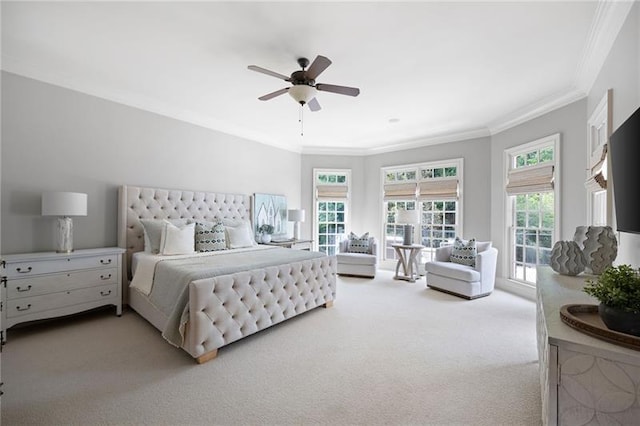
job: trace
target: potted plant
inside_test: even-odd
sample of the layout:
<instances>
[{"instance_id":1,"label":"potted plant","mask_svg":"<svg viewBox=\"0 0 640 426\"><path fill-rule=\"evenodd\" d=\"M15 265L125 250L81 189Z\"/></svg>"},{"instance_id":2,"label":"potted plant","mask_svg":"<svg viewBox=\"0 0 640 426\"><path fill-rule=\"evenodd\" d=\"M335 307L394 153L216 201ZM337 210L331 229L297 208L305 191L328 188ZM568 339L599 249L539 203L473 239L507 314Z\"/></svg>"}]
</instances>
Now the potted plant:
<instances>
[{"instance_id":1,"label":"potted plant","mask_svg":"<svg viewBox=\"0 0 640 426\"><path fill-rule=\"evenodd\" d=\"M605 324L609 329L640 337L640 271L633 268L629 265L621 265L608 267L596 280L588 280L583 291L601 301L598 309L600 316Z\"/></svg>"},{"instance_id":2,"label":"potted plant","mask_svg":"<svg viewBox=\"0 0 640 426\"><path fill-rule=\"evenodd\" d=\"M271 235L272 235L274 231L274 227L272 225L266 224L262 224L258 229L261 234L261 241L264 243L269 243L271 240Z\"/></svg>"}]
</instances>

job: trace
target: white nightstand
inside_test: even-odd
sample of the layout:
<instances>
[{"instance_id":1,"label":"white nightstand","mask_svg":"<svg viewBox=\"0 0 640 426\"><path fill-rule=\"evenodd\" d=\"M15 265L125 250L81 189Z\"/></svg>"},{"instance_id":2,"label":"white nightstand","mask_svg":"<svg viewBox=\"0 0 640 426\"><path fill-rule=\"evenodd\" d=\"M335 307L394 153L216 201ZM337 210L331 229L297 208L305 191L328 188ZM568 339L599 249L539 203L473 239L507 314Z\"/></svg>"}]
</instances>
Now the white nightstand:
<instances>
[{"instance_id":1,"label":"white nightstand","mask_svg":"<svg viewBox=\"0 0 640 426\"><path fill-rule=\"evenodd\" d=\"M6 330L14 325L30 321L61 316L80 312L105 305L114 305L118 316L122 315L122 256L124 248L105 248L77 250L71 253L46 252L8 255L2 257L2 339L6 341Z\"/></svg>"}]
</instances>

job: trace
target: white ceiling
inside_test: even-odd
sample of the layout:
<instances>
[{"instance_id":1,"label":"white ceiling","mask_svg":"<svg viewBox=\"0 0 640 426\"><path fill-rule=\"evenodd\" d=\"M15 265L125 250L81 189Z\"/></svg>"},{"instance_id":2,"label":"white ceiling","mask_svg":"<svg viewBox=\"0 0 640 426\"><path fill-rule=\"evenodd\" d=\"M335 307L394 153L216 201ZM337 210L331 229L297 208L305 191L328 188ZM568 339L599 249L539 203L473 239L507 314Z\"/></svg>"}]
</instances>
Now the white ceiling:
<instances>
[{"instance_id":1,"label":"white ceiling","mask_svg":"<svg viewBox=\"0 0 640 426\"><path fill-rule=\"evenodd\" d=\"M110 2L2 2L2 69L296 152L364 154L487 135L582 97L589 88L627 13L615 13L616 3L586 2L346 2ZM316 96L323 109L317 112L304 111L304 136L300 136L299 106L286 94L263 103L257 97L290 85L284 81L246 69L251 63L287 75L299 68L295 60L302 55L312 60L320 53L334 62L316 81L361 88L358 98L322 92Z\"/></svg>"}]
</instances>

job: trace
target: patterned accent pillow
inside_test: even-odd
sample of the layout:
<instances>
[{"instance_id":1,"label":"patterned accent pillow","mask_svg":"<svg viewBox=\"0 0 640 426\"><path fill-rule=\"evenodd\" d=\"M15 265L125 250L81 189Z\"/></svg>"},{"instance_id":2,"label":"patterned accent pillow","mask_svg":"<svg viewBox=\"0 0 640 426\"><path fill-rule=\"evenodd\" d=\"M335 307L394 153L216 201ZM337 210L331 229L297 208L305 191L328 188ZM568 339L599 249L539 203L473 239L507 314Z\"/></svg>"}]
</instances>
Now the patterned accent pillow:
<instances>
[{"instance_id":1,"label":"patterned accent pillow","mask_svg":"<svg viewBox=\"0 0 640 426\"><path fill-rule=\"evenodd\" d=\"M368 254L370 251L369 236L368 232L359 237L351 231L349 238L348 251L352 253L363 253Z\"/></svg>"},{"instance_id":2,"label":"patterned accent pillow","mask_svg":"<svg viewBox=\"0 0 640 426\"><path fill-rule=\"evenodd\" d=\"M467 242L465 242L458 237L456 237L451 254L450 259L451 262L469 266L475 267L477 254L476 241L474 237Z\"/></svg>"},{"instance_id":3,"label":"patterned accent pillow","mask_svg":"<svg viewBox=\"0 0 640 426\"><path fill-rule=\"evenodd\" d=\"M195 230L195 244L196 252L209 252L213 251L226 250L225 226L220 222L197 222Z\"/></svg>"}]
</instances>

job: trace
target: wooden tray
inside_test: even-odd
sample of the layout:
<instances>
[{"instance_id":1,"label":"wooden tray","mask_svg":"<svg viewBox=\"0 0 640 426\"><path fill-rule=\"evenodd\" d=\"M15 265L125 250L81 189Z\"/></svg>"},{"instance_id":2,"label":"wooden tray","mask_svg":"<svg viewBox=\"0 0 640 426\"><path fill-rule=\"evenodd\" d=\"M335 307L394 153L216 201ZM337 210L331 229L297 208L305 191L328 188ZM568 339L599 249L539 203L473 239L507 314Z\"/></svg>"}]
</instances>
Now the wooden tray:
<instances>
[{"instance_id":1,"label":"wooden tray","mask_svg":"<svg viewBox=\"0 0 640 426\"><path fill-rule=\"evenodd\" d=\"M621 346L640 351L640 338L632 335L611 330L602 321L598 313L598 305L571 304L563 305L560 309L560 317L563 322L579 331L592 336Z\"/></svg>"}]
</instances>

